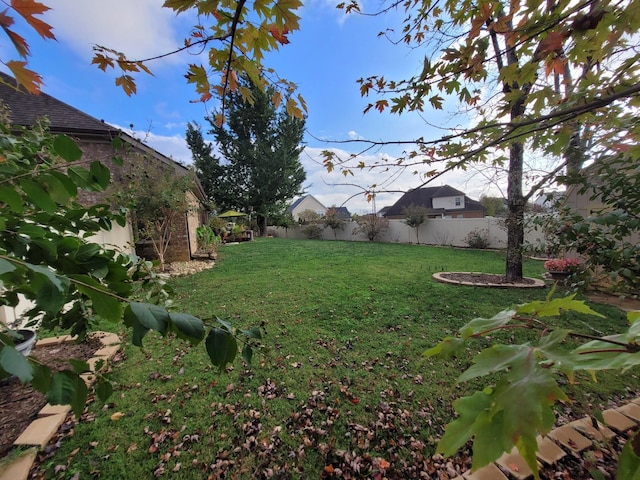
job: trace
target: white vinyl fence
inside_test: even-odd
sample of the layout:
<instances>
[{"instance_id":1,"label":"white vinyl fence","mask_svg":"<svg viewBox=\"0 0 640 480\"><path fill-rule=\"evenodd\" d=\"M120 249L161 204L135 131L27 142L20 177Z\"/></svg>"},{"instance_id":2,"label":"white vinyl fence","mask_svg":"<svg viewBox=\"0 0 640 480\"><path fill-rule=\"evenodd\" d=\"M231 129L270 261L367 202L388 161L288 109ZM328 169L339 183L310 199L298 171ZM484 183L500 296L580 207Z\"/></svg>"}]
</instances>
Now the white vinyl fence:
<instances>
[{"instance_id":1,"label":"white vinyl fence","mask_svg":"<svg viewBox=\"0 0 640 480\"><path fill-rule=\"evenodd\" d=\"M496 249L507 248L507 235L504 226L504 220L491 217L472 219L450 219L444 218L429 219L419 227L418 235L420 244L445 246L468 247L467 237L471 232L478 231L489 239L489 248ZM391 243L417 243L416 229L406 225L405 220L398 219L389 221L389 229L378 237L375 241ZM358 225L352 221L345 225L345 229L334 232L331 228L323 229L321 238L327 240L368 241L363 235L354 234L353 231ZM308 237L300 231L308 225L302 225L287 229L280 227L269 227L268 232L279 238L303 239ZM525 233L525 242L535 244L542 240L541 232L528 229ZM324 227L319 223L320 228Z\"/></svg>"}]
</instances>

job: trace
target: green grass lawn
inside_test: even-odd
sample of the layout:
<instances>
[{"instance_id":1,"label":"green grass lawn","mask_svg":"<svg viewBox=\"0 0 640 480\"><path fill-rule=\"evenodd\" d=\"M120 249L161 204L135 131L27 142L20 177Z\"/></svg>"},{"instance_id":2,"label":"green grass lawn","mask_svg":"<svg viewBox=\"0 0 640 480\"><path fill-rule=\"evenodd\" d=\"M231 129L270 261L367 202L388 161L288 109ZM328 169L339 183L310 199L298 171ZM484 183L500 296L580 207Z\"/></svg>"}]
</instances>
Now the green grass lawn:
<instances>
[{"instance_id":1,"label":"green grass lawn","mask_svg":"<svg viewBox=\"0 0 640 480\"><path fill-rule=\"evenodd\" d=\"M192 347L175 339L147 335L144 350L125 344L126 359L116 364L111 376L116 388L108 406L91 403L88 413L54 455L43 464L53 478L69 478L82 471L80 478L193 478L319 478L337 470L365 478L387 461L389 478L410 478L426 467L447 422L452 419L452 400L483 384L456 385L455 379L469 364L472 352L464 358L445 362L421 357L422 352L476 316L490 316L507 307L546 296L547 290L488 289L440 284L430 279L433 273L440 270L502 273L505 254L498 252L379 243L260 239L254 242L220 248L218 265L213 269L170 282L175 291L175 308L205 318L220 317L239 327L264 325L264 352L254 355L254 366L247 370L239 362L222 374L210 365L203 346ZM597 384L579 377L581 384L567 388L575 404L559 406L559 414L605 406L609 398L637 390L639 381L632 371L622 375L601 375ZM592 304L605 318L570 315L553 322L592 334L610 333L622 329L626 319L616 308ZM542 261L527 261L524 266L526 276L541 277ZM515 342L524 342L530 333L515 333ZM111 418L117 412L124 414L118 421Z\"/></svg>"}]
</instances>

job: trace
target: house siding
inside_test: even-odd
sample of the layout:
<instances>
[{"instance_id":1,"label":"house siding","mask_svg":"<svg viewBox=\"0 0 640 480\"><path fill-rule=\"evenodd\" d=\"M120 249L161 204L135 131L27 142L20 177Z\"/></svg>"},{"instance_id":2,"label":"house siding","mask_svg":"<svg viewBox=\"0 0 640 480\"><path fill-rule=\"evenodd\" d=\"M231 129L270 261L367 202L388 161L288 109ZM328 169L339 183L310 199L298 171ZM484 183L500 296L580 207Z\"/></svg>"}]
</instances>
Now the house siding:
<instances>
[{"instance_id":1,"label":"house siding","mask_svg":"<svg viewBox=\"0 0 640 480\"><path fill-rule=\"evenodd\" d=\"M300 217L300 214L306 210L310 210L322 215L326 214L327 208L323 205L320 202L310 195L308 195L302 199L291 211L294 220L298 221Z\"/></svg>"},{"instance_id":2,"label":"house siding","mask_svg":"<svg viewBox=\"0 0 640 480\"><path fill-rule=\"evenodd\" d=\"M458 196L444 197L433 198L432 200L433 208L435 209L458 210L456 209L464 210L465 206L465 199L463 195ZM456 198L459 199L459 204L456 204Z\"/></svg>"},{"instance_id":3,"label":"house siding","mask_svg":"<svg viewBox=\"0 0 640 480\"><path fill-rule=\"evenodd\" d=\"M113 207L119 208L124 206L114 201L114 193L120 186L127 181L126 172L137 162L144 161L150 170L169 172L176 169L169 165L132 147L124 153L114 152L110 142L97 140L75 139L83 152L83 157L88 161L101 161L110 169L112 183L106 191L100 192L80 191L78 196L79 202L86 206L110 202ZM197 249L196 228L201 224L199 216L199 202L196 196L191 192L187 192L189 205L189 212L176 223L165 257L165 262L189 261ZM135 242L135 228L130 228L130 243L135 245L135 252L144 258L151 259L158 259L149 241ZM123 166L117 165L113 162L113 157L117 154L123 161Z\"/></svg>"}]
</instances>

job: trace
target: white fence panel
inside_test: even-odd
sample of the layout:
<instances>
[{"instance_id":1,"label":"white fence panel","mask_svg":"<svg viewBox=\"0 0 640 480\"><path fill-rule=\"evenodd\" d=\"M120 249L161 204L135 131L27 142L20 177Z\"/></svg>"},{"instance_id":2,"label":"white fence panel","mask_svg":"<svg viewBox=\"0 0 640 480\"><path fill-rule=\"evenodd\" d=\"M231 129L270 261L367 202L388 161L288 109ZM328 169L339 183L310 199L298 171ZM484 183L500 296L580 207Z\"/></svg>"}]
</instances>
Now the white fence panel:
<instances>
[{"instance_id":1,"label":"white fence panel","mask_svg":"<svg viewBox=\"0 0 640 480\"><path fill-rule=\"evenodd\" d=\"M454 219L442 218L430 219L420 226L418 233L420 244L463 247L468 246L467 237L471 232L478 231L487 236L489 243L489 248L498 249L507 248L507 234L504 225L504 220L490 217L470 219ZM416 229L410 227L401 219L389 220L389 229L377 239L377 241L391 243L417 243ZM345 225L344 229L334 232L330 227L322 230L321 239L328 240L367 241L363 235L354 234L353 231L358 225L352 221ZM269 231L274 233L276 237L296 239L304 239L308 237L301 231L308 226L303 225L285 229L281 227L269 227ZM541 240L541 233L528 229L525 233L525 242L534 244Z\"/></svg>"}]
</instances>

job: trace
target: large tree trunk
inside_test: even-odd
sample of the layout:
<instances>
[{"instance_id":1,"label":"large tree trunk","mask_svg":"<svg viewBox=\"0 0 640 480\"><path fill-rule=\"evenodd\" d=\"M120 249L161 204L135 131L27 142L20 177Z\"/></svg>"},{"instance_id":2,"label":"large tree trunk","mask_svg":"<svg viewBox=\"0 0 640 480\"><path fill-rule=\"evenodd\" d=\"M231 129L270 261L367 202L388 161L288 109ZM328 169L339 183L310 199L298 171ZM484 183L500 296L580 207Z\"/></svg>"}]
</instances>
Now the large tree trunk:
<instances>
[{"instance_id":1,"label":"large tree trunk","mask_svg":"<svg viewBox=\"0 0 640 480\"><path fill-rule=\"evenodd\" d=\"M259 232L259 236L264 237L266 233L266 216L265 216L258 214L256 218L256 221L258 226Z\"/></svg>"},{"instance_id":2,"label":"large tree trunk","mask_svg":"<svg viewBox=\"0 0 640 480\"><path fill-rule=\"evenodd\" d=\"M522 262L522 246L524 242L524 217L525 203L522 192L523 164L524 149L522 142L514 142L510 148L510 159L508 181L508 196L507 233L508 238L507 243L506 266L505 274L507 282L517 282L521 281L523 277Z\"/></svg>"}]
</instances>

